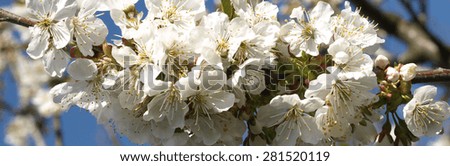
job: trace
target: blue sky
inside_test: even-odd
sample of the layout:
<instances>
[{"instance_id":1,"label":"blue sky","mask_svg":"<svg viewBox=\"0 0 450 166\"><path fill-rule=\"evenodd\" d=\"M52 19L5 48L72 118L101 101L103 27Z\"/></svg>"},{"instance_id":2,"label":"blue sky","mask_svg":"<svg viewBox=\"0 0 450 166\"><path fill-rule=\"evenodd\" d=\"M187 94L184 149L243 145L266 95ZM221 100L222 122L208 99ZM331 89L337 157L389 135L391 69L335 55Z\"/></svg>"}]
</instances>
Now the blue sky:
<instances>
[{"instance_id":1,"label":"blue sky","mask_svg":"<svg viewBox=\"0 0 450 166\"><path fill-rule=\"evenodd\" d=\"M103 126L97 124L96 119L86 111L78 108L72 108L62 115L62 127L63 131L64 145L111 145L111 141ZM438 37L445 41L446 44L450 45L450 26L448 6L450 6L450 1L428 1L430 5L429 8L429 14L428 27L430 27L432 31L436 33ZM17 106L18 102L17 89L10 73L7 72L0 77L5 80L5 86L3 96L10 105ZM385 48L389 51L396 55L400 54L407 48L404 44L394 37L386 38ZM398 13L404 16L408 15L406 11L401 7L399 0L385 0L385 3L381 6L384 10ZM6 145L4 141L5 128L7 124L11 119L11 115L5 113L0 118L0 145ZM120 31L118 27L114 27L108 13L100 17L102 18L108 26L110 33L107 40L114 38L114 34L120 34ZM49 133L45 139L47 144L52 145L54 144L54 135ZM119 140L122 145L135 145L123 137L119 137ZM137 5L139 11L145 11L145 6L142 0L140 0ZM210 11L214 11L213 0L207 0L207 6ZM14 0L0 0L0 7L10 4ZM427 138L418 143L422 145L431 139ZM443 96L443 91L440 91L440 96ZM51 125L51 120L47 122Z\"/></svg>"}]
</instances>

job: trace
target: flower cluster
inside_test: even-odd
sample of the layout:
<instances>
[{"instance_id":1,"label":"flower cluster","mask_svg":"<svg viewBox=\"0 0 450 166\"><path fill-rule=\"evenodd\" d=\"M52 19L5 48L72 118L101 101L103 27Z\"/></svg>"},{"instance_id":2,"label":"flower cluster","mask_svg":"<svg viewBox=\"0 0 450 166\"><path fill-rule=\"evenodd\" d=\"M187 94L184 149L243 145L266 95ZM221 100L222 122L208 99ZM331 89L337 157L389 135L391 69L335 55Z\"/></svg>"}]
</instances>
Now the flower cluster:
<instances>
[{"instance_id":1,"label":"flower cluster","mask_svg":"<svg viewBox=\"0 0 450 166\"><path fill-rule=\"evenodd\" d=\"M283 25L277 21L278 7L267 1L255 4L242 0L232 0L234 14L230 15L220 12L207 13L204 0L145 0L147 16L135 9L136 0L127 1L111 0L99 5L96 1L52 0L41 1L27 0L27 6L35 17L38 24L30 28L32 39L26 52L34 59L42 58L47 72L52 76L62 77L66 70L72 80L57 85L51 89L54 101L66 109L73 105L88 110L101 122L112 124L118 133L125 135L134 142L141 144L147 143L155 145L314 145L344 144L365 145L373 143L377 135L385 134L384 130L379 134L374 124L383 119L378 108L391 102L385 97L394 94L391 90L382 89L378 94L373 93L378 86L411 84L415 71L415 66L388 67L381 57L375 64L371 57L384 40L377 36L375 25L356 11L346 1L344 9L337 14L328 3L318 2L311 10L301 7L293 9L290 21ZM399 103L409 101L404 110L406 129L416 136L429 135L442 129L441 123L449 117L448 103L432 101L437 89L427 86L416 90L413 98L406 98ZM114 22L121 30L121 39L109 44L104 41L108 31L105 25L96 15L101 10L108 10ZM386 115L395 112L387 109Z\"/></svg>"}]
</instances>

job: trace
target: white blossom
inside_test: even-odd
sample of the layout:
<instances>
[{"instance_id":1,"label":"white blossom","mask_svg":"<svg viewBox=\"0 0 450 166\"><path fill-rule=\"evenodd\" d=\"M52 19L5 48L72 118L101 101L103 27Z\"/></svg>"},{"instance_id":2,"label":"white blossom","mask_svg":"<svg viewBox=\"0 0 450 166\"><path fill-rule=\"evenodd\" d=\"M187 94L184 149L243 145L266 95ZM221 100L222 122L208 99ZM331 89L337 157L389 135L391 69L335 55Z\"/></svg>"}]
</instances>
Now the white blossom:
<instances>
[{"instance_id":1,"label":"white blossom","mask_svg":"<svg viewBox=\"0 0 450 166\"><path fill-rule=\"evenodd\" d=\"M263 1L257 4L253 4L252 1L247 2L247 0L233 0L232 3L237 15L242 18L246 20L250 25L255 25L260 22L266 21L267 22L278 22L277 19L277 15L279 10L277 6L267 1Z\"/></svg>"},{"instance_id":2,"label":"white blossom","mask_svg":"<svg viewBox=\"0 0 450 166\"><path fill-rule=\"evenodd\" d=\"M259 120L263 126L271 127L277 124L276 131L277 134L274 140L274 145L285 145L291 146L296 144L297 137L303 140L302 141L313 144L317 144L323 136L322 132L318 128L315 122L315 118L307 114L315 111L323 105L323 101L318 98L310 98L302 100L296 95L290 95L276 96L271 100L269 105L264 106L260 108L257 115Z\"/></svg>"},{"instance_id":3,"label":"white blossom","mask_svg":"<svg viewBox=\"0 0 450 166\"><path fill-rule=\"evenodd\" d=\"M193 137L199 139L196 140L197 144L204 145L226 145L235 146L239 145L242 141L242 136L245 131L245 124L240 120L236 118L229 112L223 112L219 114L213 114L209 116L202 115L198 117L198 121L193 118L186 119L187 126L191 128L191 132L195 133Z\"/></svg>"},{"instance_id":4,"label":"white blossom","mask_svg":"<svg viewBox=\"0 0 450 166\"><path fill-rule=\"evenodd\" d=\"M136 32L136 29L138 29L141 23L141 19L143 18L143 14L142 12L138 13L136 10L134 4L138 1L136 0L125 1L117 0L108 0L103 3L107 6L106 9L110 11L110 15L115 24L120 27L120 28L122 32L122 37L126 39L131 39Z\"/></svg>"},{"instance_id":5,"label":"white blossom","mask_svg":"<svg viewBox=\"0 0 450 166\"><path fill-rule=\"evenodd\" d=\"M240 43L232 41L236 41L232 36L232 30L230 27L230 23L229 18L226 14L218 12L214 12L204 16L199 26L192 30L190 36L191 36L190 40L192 44L195 48L195 53L200 54L202 60L197 61L199 62L206 61L207 64L215 66L224 69L222 58L226 58L231 47L238 47ZM197 37L202 36L204 37Z\"/></svg>"},{"instance_id":6,"label":"white blossom","mask_svg":"<svg viewBox=\"0 0 450 166\"><path fill-rule=\"evenodd\" d=\"M164 86L166 87L164 91L154 97L147 106L147 110L143 115L144 120L148 121L152 120L158 123L162 121L168 121L169 127L173 129L180 128L184 127L185 123L185 116L189 109L187 104L184 102L180 92L182 86L179 82L175 83L169 82Z\"/></svg>"},{"instance_id":7,"label":"white blossom","mask_svg":"<svg viewBox=\"0 0 450 166\"><path fill-rule=\"evenodd\" d=\"M73 16L75 12L74 8L77 5L71 0L53 0L45 1L27 0L26 3L27 7L29 8L31 13L38 21L36 25L30 28L32 39L27 49L27 52L32 58L37 59L42 57L49 48L49 47L53 46L57 49L61 49L65 47L69 42L71 37L69 29L66 22L69 17Z\"/></svg>"},{"instance_id":8,"label":"white blossom","mask_svg":"<svg viewBox=\"0 0 450 166\"><path fill-rule=\"evenodd\" d=\"M161 0L157 1L153 0L145 0L146 6L149 12L149 16L155 19L160 19L166 22L166 24L172 24L181 29L186 30L194 28L196 24L196 21L199 21L205 13L206 9L204 0L182 0L184 1L176 0Z\"/></svg>"},{"instance_id":9,"label":"white blossom","mask_svg":"<svg viewBox=\"0 0 450 166\"><path fill-rule=\"evenodd\" d=\"M239 65L245 61L250 58L258 58L263 60L272 56L270 52L272 48L276 45L276 42L279 31L279 25L272 22L261 22L251 27L244 19L238 17L233 19L230 23L230 33L233 35L229 38L231 43L228 54L228 60L233 63Z\"/></svg>"},{"instance_id":10,"label":"white blossom","mask_svg":"<svg viewBox=\"0 0 450 166\"><path fill-rule=\"evenodd\" d=\"M397 71L398 70L392 67L388 67L386 70L386 74L387 80L391 81L392 82L397 82L395 81L399 80L400 76L399 72Z\"/></svg>"},{"instance_id":11,"label":"white blossom","mask_svg":"<svg viewBox=\"0 0 450 166\"><path fill-rule=\"evenodd\" d=\"M449 107L447 102L441 101L434 101L434 99L437 94L437 88L431 85L427 85L416 89L414 92L414 97L405 106L403 110L403 114L408 128L414 135L419 137L424 135L429 136L435 135L442 130L443 121L450 117L450 112Z\"/></svg>"},{"instance_id":12,"label":"white blossom","mask_svg":"<svg viewBox=\"0 0 450 166\"><path fill-rule=\"evenodd\" d=\"M385 69L389 64L390 63L388 58L386 56L382 55L378 55L375 60L375 66L381 69Z\"/></svg>"},{"instance_id":13,"label":"white blossom","mask_svg":"<svg viewBox=\"0 0 450 166\"><path fill-rule=\"evenodd\" d=\"M88 56L92 56L95 54L92 50L92 46L96 46L102 44L109 31L103 21L95 17L95 13L99 5L97 2L90 0L84 0L80 6L80 10L77 15L77 16L72 18L71 25L72 31L76 40L77 45L82 54Z\"/></svg>"},{"instance_id":14,"label":"white blossom","mask_svg":"<svg viewBox=\"0 0 450 166\"><path fill-rule=\"evenodd\" d=\"M46 117L51 117L55 115L58 115L62 110L60 105L53 102L53 96L50 94L48 90L46 90L40 89L36 94L36 95L37 96L33 97L32 102L37 108L37 110L41 116Z\"/></svg>"},{"instance_id":15,"label":"white blossom","mask_svg":"<svg viewBox=\"0 0 450 166\"><path fill-rule=\"evenodd\" d=\"M310 82L309 88L306 90L305 95L307 98L312 97L318 97L325 101L328 107L321 108L322 115L316 113L316 117L321 117L317 119L320 128L324 131L325 135L330 135L334 137L338 137L342 136L348 128L348 123L358 123L363 118L361 108L370 104L377 100L376 96L370 92L373 89L377 86L376 77L364 77L357 80L353 79L345 79L343 80L339 79L336 73L319 75L317 79Z\"/></svg>"},{"instance_id":16,"label":"white blossom","mask_svg":"<svg viewBox=\"0 0 450 166\"><path fill-rule=\"evenodd\" d=\"M403 81L410 81L415 78L416 74L416 71L417 65L413 63L411 63L401 66L400 70L400 74Z\"/></svg>"},{"instance_id":17,"label":"white blossom","mask_svg":"<svg viewBox=\"0 0 450 166\"><path fill-rule=\"evenodd\" d=\"M27 0L26 4L30 11L36 18L38 21L36 25L30 28L32 39L28 46L27 51L31 58L36 59L43 57L46 71L53 77L57 76L61 77L63 72L64 72L68 62L68 55L62 50L69 42L71 38L71 34L66 20L73 16L75 12L76 4L71 0L52 0L48 2Z\"/></svg>"},{"instance_id":18,"label":"white blossom","mask_svg":"<svg viewBox=\"0 0 450 166\"><path fill-rule=\"evenodd\" d=\"M333 34L331 30L330 21L331 16L334 12L330 5L328 3L320 1L312 10L313 11L308 12L302 7L295 8L292 12L290 17L293 19L297 19L297 22L293 21L293 20L286 24L282 26L280 34L282 40L290 44L290 49L292 50L299 49L313 56L317 56L319 53L318 46L323 43L324 44L328 44ZM297 57L301 56L301 53L296 55Z\"/></svg>"},{"instance_id":19,"label":"white blossom","mask_svg":"<svg viewBox=\"0 0 450 166\"><path fill-rule=\"evenodd\" d=\"M263 91L266 89L265 80L265 75L263 71L262 72L260 66L262 62L260 59L254 58L250 58L240 65L238 70L234 73L231 79L231 81L233 88L237 88L252 94L259 95Z\"/></svg>"},{"instance_id":20,"label":"white blossom","mask_svg":"<svg viewBox=\"0 0 450 166\"><path fill-rule=\"evenodd\" d=\"M335 62L334 70L339 69L339 77L359 79L366 76L370 76L374 75L372 70L373 66L373 62L369 55L363 53L362 49L356 46L353 46L348 42L344 39L339 39L329 45L328 51L333 57L333 61Z\"/></svg>"},{"instance_id":21,"label":"white blossom","mask_svg":"<svg viewBox=\"0 0 450 166\"><path fill-rule=\"evenodd\" d=\"M30 138L34 141L36 145L41 146L45 145L44 139L42 135L37 127L36 121L34 119L31 115L25 115L23 116L19 115L14 118L8 125L6 129L6 131L5 142L11 145L22 146L30 145L29 144L29 138Z\"/></svg>"},{"instance_id":22,"label":"white blossom","mask_svg":"<svg viewBox=\"0 0 450 166\"><path fill-rule=\"evenodd\" d=\"M334 35L336 39L344 38L352 44L350 45L358 46L362 48L375 47L375 52L379 43L384 43L384 39L379 38L377 35L376 26L366 18L360 15L359 10L353 11L348 0L345 3L345 9L343 9L339 15L332 17L331 21L333 25ZM365 49L366 51L369 49Z\"/></svg>"},{"instance_id":23,"label":"white blossom","mask_svg":"<svg viewBox=\"0 0 450 166\"><path fill-rule=\"evenodd\" d=\"M102 89L102 78L98 78L98 69L96 64L92 60L86 59L77 59L71 63L69 67L68 72L71 77L75 79L75 81L67 82L59 84L52 88L50 92L54 97L55 103L59 103L63 105L65 109L69 108L70 106L74 104L78 106L91 112L96 112L100 114L108 109L111 102L109 94L106 90Z\"/></svg>"},{"instance_id":24,"label":"white blossom","mask_svg":"<svg viewBox=\"0 0 450 166\"><path fill-rule=\"evenodd\" d=\"M155 52L153 56L154 63L158 66L161 71L167 75L174 76L179 78L180 77L186 76L188 72L186 66L189 59L194 57L194 53L193 49L189 43L189 35L181 35L177 29L173 26L169 26L162 28L158 29L157 33L160 37L156 47L155 48Z\"/></svg>"}]
</instances>

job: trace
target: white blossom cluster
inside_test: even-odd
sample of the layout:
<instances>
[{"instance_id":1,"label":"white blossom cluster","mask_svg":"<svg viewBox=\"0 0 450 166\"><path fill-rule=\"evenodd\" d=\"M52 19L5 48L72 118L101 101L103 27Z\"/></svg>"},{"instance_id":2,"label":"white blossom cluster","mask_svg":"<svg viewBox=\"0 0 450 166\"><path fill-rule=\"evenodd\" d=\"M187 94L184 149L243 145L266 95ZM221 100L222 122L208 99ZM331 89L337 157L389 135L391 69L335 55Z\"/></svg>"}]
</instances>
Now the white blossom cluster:
<instances>
[{"instance_id":1,"label":"white blossom cluster","mask_svg":"<svg viewBox=\"0 0 450 166\"><path fill-rule=\"evenodd\" d=\"M369 55L374 53L384 40L377 36L375 25L352 8L347 1L341 13L335 13L328 3L320 2L310 10L302 7L295 8L290 16L291 20L282 25L277 19L278 7L267 1L249 5L246 0L232 0L235 14L231 17L221 12L207 13L204 0L145 0L147 16L135 9L136 0L108 0L100 2L87 0L27 0L26 4L37 21L36 25L30 28L32 38L27 51L31 58L43 60L47 73L53 77L62 77L66 71L72 80L53 87L50 92L54 97L54 101L67 109L73 105L88 110L101 122L112 124L118 132L138 144L167 145L238 145L243 144L256 145L324 145L340 143L356 145L372 144L379 133L374 124L383 118L372 106L381 100L374 92L380 81L374 71L374 62ZM434 102L432 98L436 95L436 87L426 86L416 90L412 99L404 108L405 120L410 131L416 136L435 134L442 129L442 122L449 117L448 103ZM122 40L117 40L112 44L104 43L109 29L96 15L102 10L108 11L115 24L120 27ZM403 67L395 71L386 68L387 64L382 69L390 82L411 81L415 74L415 67ZM301 81L294 87L285 83L288 79L280 78L274 82L273 78L284 74L279 66L288 63L295 68L304 68L305 73L295 69Z\"/></svg>"}]
</instances>

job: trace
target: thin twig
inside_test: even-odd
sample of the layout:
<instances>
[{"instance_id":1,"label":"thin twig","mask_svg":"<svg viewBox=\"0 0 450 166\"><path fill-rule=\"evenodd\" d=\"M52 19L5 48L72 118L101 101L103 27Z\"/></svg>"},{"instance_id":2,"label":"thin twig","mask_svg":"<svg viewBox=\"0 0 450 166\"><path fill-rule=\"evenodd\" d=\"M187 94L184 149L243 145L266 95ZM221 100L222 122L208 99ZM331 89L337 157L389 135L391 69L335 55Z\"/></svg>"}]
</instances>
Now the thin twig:
<instances>
[{"instance_id":1,"label":"thin twig","mask_svg":"<svg viewBox=\"0 0 450 166\"><path fill-rule=\"evenodd\" d=\"M56 139L55 140L55 145L58 146L62 146L63 144L63 138L61 126L61 116L60 114L56 114L53 118L53 126L55 134Z\"/></svg>"},{"instance_id":2,"label":"thin twig","mask_svg":"<svg viewBox=\"0 0 450 166\"><path fill-rule=\"evenodd\" d=\"M3 9L0 9L0 22L2 21L6 21L12 23L27 27L34 26L36 23L37 22L29 19L15 14L7 11Z\"/></svg>"},{"instance_id":3,"label":"thin twig","mask_svg":"<svg viewBox=\"0 0 450 166\"><path fill-rule=\"evenodd\" d=\"M440 68L439 69L424 71L418 71L415 78L412 81L412 83L422 83L441 82L450 82L450 69L446 69Z\"/></svg>"}]
</instances>

